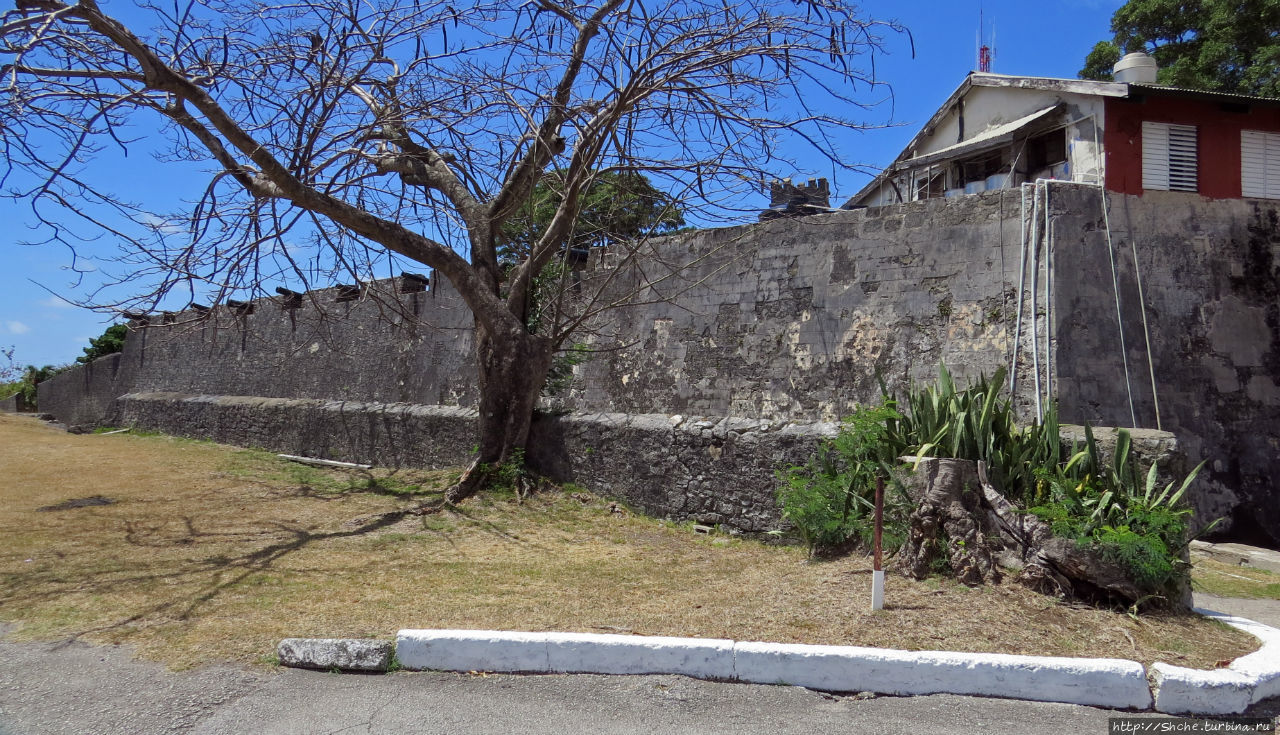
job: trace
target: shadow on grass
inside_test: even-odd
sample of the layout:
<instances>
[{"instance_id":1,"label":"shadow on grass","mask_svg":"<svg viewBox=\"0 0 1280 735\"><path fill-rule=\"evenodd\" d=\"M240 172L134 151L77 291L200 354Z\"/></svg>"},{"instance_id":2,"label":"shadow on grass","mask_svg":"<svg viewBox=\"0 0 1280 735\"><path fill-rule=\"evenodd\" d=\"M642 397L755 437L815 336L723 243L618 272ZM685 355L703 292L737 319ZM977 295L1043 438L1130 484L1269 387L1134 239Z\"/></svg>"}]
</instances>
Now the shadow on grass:
<instances>
[{"instance_id":1,"label":"shadow on grass","mask_svg":"<svg viewBox=\"0 0 1280 735\"><path fill-rule=\"evenodd\" d=\"M255 531L211 532L198 530L190 517L182 517L185 535L158 539L153 536L159 527L125 520L125 543L135 547L156 549L194 546L202 542L251 544L264 535L284 539L235 556L220 554L197 560L155 562L151 569L121 577L120 569L69 572L65 567L54 566L30 571L0 574L0 609L8 605L47 602L71 593L108 594L128 585L146 585L186 580L198 583L205 577L210 577L199 589L174 599L157 602L113 622L76 631L57 645L66 646L85 636L117 630L162 614L176 621L188 621L205 605L253 575L270 570L279 561L318 542L336 539L368 536L408 518L437 513L445 507L442 498L409 508L359 518L356 527L320 533L278 522ZM132 559L127 567L137 569L139 563ZM61 552L54 552L61 560L67 557Z\"/></svg>"}]
</instances>

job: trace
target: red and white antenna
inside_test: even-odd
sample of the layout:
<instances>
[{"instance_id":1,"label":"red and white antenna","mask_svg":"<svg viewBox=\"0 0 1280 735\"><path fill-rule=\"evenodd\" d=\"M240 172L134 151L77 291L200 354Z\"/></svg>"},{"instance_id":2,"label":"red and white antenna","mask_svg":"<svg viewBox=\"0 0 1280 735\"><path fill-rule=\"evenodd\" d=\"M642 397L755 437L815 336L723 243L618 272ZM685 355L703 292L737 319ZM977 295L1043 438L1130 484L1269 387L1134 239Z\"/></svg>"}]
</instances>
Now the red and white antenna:
<instances>
[{"instance_id":1,"label":"red and white antenna","mask_svg":"<svg viewBox=\"0 0 1280 735\"><path fill-rule=\"evenodd\" d=\"M978 42L977 59L978 71L986 73L991 71L992 62L995 56L994 43L995 36L994 27L992 29L989 41L984 41L984 34L985 28L983 8L980 3L980 14L978 34Z\"/></svg>"}]
</instances>

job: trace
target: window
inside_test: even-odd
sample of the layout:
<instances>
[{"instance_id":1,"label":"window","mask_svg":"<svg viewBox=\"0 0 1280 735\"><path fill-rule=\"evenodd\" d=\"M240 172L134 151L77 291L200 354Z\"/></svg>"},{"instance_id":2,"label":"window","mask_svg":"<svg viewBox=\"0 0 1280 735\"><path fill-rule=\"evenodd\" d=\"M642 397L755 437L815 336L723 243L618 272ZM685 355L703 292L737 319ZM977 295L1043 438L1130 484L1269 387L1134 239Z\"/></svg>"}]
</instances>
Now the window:
<instances>
[{"instance_id":1,"label":"window","mask_svg":"<svg viewBox=\"0 0 1280 735\"><path fill-rule=\"evenodd\" d=\"M919 200L931 198L942 197L945 191L945 177L944 172L935 172L931 167L915 178L915 199Z\"/></svg>"},{"instance_id":2,"label":"window","mask_svg":"<svg viewBox=\"0 0 1280 735\"><path fill-rule=\"evenodd\" d=\"M1280 134L1243 130L1241 134L1241 161L1242 196L1249 198L1259 198L1280 199Z\"/></svg>"},{"instance_id":3,"label":"window","mask_svg":"<svg viewBox=\"0 0 1280 735\"><path fill-rule=\"evenodd\" d=\"M966 184L984 180L991 176L1002 172L1004 165L1003 154L999 151L993 151L977 157L962 161L958 164L960 175L960 184Z\"/></svg>"},{"instance_id":4,"label":"window","mask_svg":"<svg viewBox=\"0 0 1280 735\"><path fill-rule=\"evenodd\" d=\"M1144 122L1142 128L1143 189L1198 192L1197 145L1197 131L1194 126L1178 125Z\"/></svg>"},{"instance_id":5,"label":"window","mask_svg":"<svg viewBox=\"0 0 1280 735\"><path fill-rule=\"evenodd\" d=\"M1066 135L1064 130L1057 130L1028 140L1026 151L1029 172L1035 172L1053 165L1067 161Z\"/></svg>"}]
</instances>

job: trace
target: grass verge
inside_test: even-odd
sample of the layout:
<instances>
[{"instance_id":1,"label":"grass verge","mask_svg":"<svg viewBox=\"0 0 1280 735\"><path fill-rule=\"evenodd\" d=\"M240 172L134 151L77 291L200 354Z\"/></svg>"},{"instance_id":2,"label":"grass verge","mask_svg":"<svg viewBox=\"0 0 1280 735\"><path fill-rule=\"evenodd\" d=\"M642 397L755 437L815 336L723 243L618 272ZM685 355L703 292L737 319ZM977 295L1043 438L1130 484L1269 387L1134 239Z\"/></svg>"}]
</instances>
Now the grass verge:
<instances>
[{"instance_id":1,"label":"grass verge","mask_svg":"<svg viewBox=\"0 0 1280 735\"><path fill-rule=\"evenodd\" d=\"M1229 564L1198 554L1193 557L1194 568L1193 577L1193 590L1223 597L1280 600L1280 575L1265 570Z\"/></svg>"},{"instance_id":2,"label":"grass verge","mask_svg":"<svg viewBox=\"0 0 1280 735\"><path fill-rule=\"evenodd\" d=\"M694 533L689 526L652 520L576 489L543 493L519 503L513 497L486 496L418 517L404 512L423 503L435 504L454 473L446 471L340 472L284 462L271 454L161 436L65 434L28 417L0 416L0 535L0 619L22 624L15 636L24 639L79 638L96 643L132 643L141 655L180 668L218 660L260 662L284 636L388 637L401 627L609 632L1024 654L1121 657L1207 668L1255 649L1254 638L1194 615L1136 616L1061 603L1009 583L972 589L941 579L919 583L890 575L885 611L869 611L870 561L859 557L810 563L800 548L779 548L727 535ZM37 511L91 495L116 502Z\"/></svg>"}]
</instances>

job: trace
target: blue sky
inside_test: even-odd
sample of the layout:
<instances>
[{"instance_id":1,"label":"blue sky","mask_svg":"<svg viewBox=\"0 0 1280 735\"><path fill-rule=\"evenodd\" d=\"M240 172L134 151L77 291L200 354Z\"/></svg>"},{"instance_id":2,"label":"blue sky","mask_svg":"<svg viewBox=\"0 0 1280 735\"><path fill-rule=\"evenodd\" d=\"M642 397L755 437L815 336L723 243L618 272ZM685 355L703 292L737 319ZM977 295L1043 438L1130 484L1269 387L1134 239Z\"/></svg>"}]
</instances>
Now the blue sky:
<instances>
[{"instance_id":1,"label":"blue sky","mask_svg":"<svg viewBox=\"0 0 1280 735\"><path fill-rule=\"evenodd\" d=\"M913 59L906 37L889 38L889 54L877 60L877 74L894 88L894 101L866 114L867 121L892 125L858 134L846 150L870 167L887 165L976 64L976 42L980 2L959 0L950 2L864 2L861 7L872 17L898 19L910 29L916 46ZM23 246L18 243L31 239L35 217L28 204L0 203L0 347L15 346L15 359L23 364L57 364L71 361L110 322L106 316L69 305L54 294L83 299L96 280L92 271L81 280L70 269L72 253L64 246ZM1031 76L1074 77L1093 43L1109 37L1110 16L1122 3L1117 0L1061 0L1037 3L1009 0L985 0L980 4L989 26L994 26L996 54L993 72ZM116 191L138 201L171 201L178 195L195 193L202 182L178 165L157 163L137 147L126 157L110 151L93 164L97 171L110 171L120 181ZM832 179L835 203L854 193L869 179L865 173L820 171ZM102 242L84 241L75 249L91 268L96 255L105 251ZM108 11L124 2L102 2ZM768 206L763 193L759 206Z\"/></svg>"}]
</instances>

